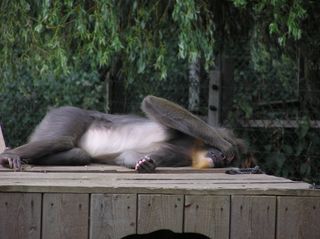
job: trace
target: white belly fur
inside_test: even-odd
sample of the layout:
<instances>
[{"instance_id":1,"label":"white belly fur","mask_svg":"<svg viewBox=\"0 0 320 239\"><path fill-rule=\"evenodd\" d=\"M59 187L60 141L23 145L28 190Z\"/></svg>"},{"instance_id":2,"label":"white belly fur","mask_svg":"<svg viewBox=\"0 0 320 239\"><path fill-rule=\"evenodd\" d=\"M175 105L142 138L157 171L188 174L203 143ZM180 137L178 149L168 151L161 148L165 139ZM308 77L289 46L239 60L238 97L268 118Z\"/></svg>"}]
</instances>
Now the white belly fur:
<instances>
[{"instance_id":1,"label":"white belly fur","mask_svg":"<svg viewBox=\"0 0 320 239\"><path fill-rule=\"evenodd\" d=\"M109 128L97 127L92 126L88 130L79 140L78 146L86 151L92 158L99 159L105 159L110 158L107 156L118 154L130 150L145 153L151 152L153 150L158 147L158 143L162 141L167 140L169 136L161 125L154 122L144 122L143 124L139 123L130 124L119 127L114 128L114 127Z\"/></svg>"}]
</instances>

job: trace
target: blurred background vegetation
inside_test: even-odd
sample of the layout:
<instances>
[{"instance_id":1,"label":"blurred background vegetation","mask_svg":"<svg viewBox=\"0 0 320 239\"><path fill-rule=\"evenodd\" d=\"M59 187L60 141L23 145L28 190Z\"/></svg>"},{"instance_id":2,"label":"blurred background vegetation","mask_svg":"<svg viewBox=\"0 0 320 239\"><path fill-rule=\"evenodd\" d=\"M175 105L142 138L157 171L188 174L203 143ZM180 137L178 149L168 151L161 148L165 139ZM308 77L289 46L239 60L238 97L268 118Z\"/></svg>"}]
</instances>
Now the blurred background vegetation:
<instances>
[{"instance_id":1,"label":"blurred background vegetation","mask_svg":"<svg viewBox=\"0 0 320 239\"><path fill-rule=\"evenodd\" d=\"M263 0L259 1L241 0L69 0L60 1L40 0L1 0L0 5L0 119L8 145L16 146L24 142L34 127L50 106L71 105L115 113L139 112L139 104L145 95L152 94L171 99L206 119L210 109L208 99L210 72L219 71L232 76L232 81L222 82L222 102L220 123L236 129L237 133L248 141L250 146L250 157L255 157L265 172L319 184L320 160L319 108L320 36L319 26L320 16L320 2L315 0Z\"/></svg>"}]
</instances>

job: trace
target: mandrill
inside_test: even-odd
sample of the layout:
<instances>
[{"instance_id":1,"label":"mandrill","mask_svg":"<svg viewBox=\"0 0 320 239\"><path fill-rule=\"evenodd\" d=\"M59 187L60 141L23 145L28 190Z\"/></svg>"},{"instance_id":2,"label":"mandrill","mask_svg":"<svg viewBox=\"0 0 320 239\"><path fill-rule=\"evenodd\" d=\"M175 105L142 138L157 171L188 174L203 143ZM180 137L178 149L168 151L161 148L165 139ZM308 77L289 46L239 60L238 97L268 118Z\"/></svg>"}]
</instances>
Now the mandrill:
<instances>
[{"instance_id":1,"label":"mandrill","mask_svg":"<svg viewBox=\"0 0 320 239\"><path fill-rule=\"evenodd\" d=\"M143 101L141 106L148 118L128 115L113 115L67 106L50 110L35 129L28 142L22 146L4 151L0 156L0 164L20 171L22 163L42 165L85 165L92 162L109 164L122 165L143 173L152 172L159 166L192 166L198 168L227 166L238 156L239 152L245 151L245 147L242 141L234 136L232 132L224 128L212 127L182 107L165 99L152 96L146 96Z\"/></svg>"}]
</instances>

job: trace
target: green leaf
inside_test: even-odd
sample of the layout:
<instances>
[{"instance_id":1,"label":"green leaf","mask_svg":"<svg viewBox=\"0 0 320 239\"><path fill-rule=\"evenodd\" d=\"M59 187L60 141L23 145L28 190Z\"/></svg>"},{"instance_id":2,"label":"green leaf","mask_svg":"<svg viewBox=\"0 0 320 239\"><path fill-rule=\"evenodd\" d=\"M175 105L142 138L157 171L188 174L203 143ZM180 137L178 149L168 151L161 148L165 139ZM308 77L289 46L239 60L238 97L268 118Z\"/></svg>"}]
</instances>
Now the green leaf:
<instances>
[{"instance_id":1,"label":"green leaf","mask_svg":"<svg viewBox=\"0 0 320 239\"><path fill-rule=\"evenodd\" d=\"M273 22L274 23L270 23L269 27L269 31L270 35L277 33L279 33L279 29L277 23Z\"/></svg>"},{"instance_id":2,"label":"green leaf","mask_svg":"<svg viewBox=\"0 0 320 239\"><path fill-rule=\"evenodd\" d=\"M37 33L40 33L42 31L43 27L43 25L41 23L37 25L36 26L34 29Z\"/></svg>"}]
</instances>

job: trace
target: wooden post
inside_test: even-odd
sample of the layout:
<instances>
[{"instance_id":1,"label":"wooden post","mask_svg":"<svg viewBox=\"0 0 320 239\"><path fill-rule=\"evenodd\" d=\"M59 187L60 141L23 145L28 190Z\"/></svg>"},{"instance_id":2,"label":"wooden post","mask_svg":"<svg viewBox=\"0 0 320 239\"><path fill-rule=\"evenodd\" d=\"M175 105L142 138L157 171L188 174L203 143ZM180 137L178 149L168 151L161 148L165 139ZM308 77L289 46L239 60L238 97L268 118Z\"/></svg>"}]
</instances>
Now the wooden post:
<instances>
[{"instance_id":1,"label":"wooden post","mask_svg":"<svg viewBox=\"0 0 320 239\"><path fill-rule=\"evenodd\" d=\"M233 100L234 72L234 67L232 61L229 59L220 60L217 69L209 72L209 96L208 105L209 103L208 112L208 124L214 126L218 126L226 120L230 111L232 107Z\"/></svg>"},{"instance_id":2,"label":"wooden post","mask_svg":"<svg viewBox=\"0 0 320 239\"><path fill-rule=\"evenodd\" d=\"M233 102L234 88L234 65L231 59L229 58L224 58L222 61L222 68L221 87L220 92L221 96L221 100L220 123L225 123L225 121L228 117L228 115L231 110Z\"/></svg>"},{"instance_id":3,"label":"wooden post","mask_svg":"<svg viewBox=\"0 0 320 239\"><path fill-rule=\"evenodd\" d=\"M0 127L0 153L4 151L6 147L3 135L1 128L1 124Z\"/></svg>"},{"instance_id":4,"label":"wooden post","mask_svg":"<svg viewBox=\"0 0 320 239\"><path fill-rule=\"evenodd\" d=\"M220 114L221 110L220 108L221 80L221 73L219 70L209 71L209 85L208 114L208 124L214 126L219 126L220 122Z\"/></svg>"}]
</instances>

